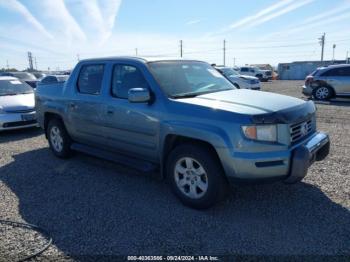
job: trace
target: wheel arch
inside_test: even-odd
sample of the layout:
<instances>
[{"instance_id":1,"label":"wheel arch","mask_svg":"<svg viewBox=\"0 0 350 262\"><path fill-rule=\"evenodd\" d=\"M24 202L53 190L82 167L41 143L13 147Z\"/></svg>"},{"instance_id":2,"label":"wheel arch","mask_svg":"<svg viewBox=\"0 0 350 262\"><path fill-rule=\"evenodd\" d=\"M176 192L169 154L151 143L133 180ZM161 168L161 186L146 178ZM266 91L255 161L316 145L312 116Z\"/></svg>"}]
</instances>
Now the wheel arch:
<instances>
[{"instance_id":1,"label":"wheel arch","mask_svg":"<svg viewBox=\"0 0 350 262\"><path fill-rule=\"evenodd\" d=\"M207 148L213 154L223 170L225 170L224 169L220 160L218 153L215 148L210 142L200 139L182 135L172 134L168 134L165 138L162 152L161 171L161 177L165 179L166 173L166 163L167 163L170 152L178 146L181 145L185 144L189 144Z\"/></svg>"},{"instance_id":2,"label":"wheel arch","mask_svg":"<svg viewBox=\"0 0 350 262\"><path fill-rule=\"evenodd\" d=\"M50 120L55 119L57 119L61 121L64 126L64 122L63 119L59 114L51 112L46 112L44 115L44 126L45 134L46 138L48 138L47 131L48 125L50 121Z\"/></svg>"}]
</instances>

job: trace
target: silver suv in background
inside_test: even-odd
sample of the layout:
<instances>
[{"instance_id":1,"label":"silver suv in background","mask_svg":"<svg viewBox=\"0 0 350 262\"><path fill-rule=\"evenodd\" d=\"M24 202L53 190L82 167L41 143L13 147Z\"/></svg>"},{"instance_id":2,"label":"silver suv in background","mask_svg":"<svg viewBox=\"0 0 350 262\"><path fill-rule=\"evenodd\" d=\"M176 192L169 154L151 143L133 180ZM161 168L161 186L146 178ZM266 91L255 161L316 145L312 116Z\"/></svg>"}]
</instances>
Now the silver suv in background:
<instances>
[{"instance_id":1,"label":"silver suv in background","mask_svg":"<svg viewBox=\"0 0 350 262\"><path fill-rule=\"evenodd\" d=\"M304 85L302 91L304 95L308 96L313 97L318 100L327 100L334 97L339 96L350 96L350 64L343 64L341 65L333 65L326 67L321 67L316 70L306 77Z\"/></svg>"}]
</instances>

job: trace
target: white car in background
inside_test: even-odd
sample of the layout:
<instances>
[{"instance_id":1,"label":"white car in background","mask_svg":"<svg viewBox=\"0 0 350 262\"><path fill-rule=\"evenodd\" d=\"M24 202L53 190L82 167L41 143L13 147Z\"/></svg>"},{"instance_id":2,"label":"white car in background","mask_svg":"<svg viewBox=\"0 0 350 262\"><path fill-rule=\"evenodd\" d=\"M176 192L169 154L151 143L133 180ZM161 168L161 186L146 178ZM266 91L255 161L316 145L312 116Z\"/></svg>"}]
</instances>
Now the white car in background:
<instances>
[{"instance_id":1,"label":"white car in background","mask_svg":"<svg viewBox=\"0 0 350 262\"><path fill-rule=\"evenodd\" d=\"M247 66L243 67L240 67L239 71L238 72L243 75L248 75L257 77L261 81L267 81L271 79L272 79L272 71L270 70L263 70L257 67L253 66Z\"/></svg>"},{"instance_id":2,"label":"white car in background","mask_svg":"<svg viewBox=\"0 0 350 262\"><path fill-rule=\"evenodd\" d=\"M27 84L25 82L13 77L4 76L0 76L0 131L31 127L38 126L36 119L35 104L35 100L33 88Z\"/></svg>"},{"instance_id":3,"label":"white car in background","mask_svg":"<svg viewBox=\"0 0 350 262\"><path fill-rule=\"evenodd\" d=\"M223 75L232 83L238 88L244 89L259 90L261 89L260 80L256 77L251 76L247 75L241 75L236 71L229 67L216 66L215 68Z\"/></svg>"}]
</instances>

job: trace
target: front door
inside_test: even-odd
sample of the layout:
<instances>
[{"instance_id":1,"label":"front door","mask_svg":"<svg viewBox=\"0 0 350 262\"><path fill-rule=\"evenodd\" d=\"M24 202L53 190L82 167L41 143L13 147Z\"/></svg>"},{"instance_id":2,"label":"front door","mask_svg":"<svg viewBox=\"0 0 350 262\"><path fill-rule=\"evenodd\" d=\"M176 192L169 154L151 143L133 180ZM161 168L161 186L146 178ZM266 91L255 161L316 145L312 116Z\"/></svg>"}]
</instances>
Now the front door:
<instances>
[{"instance_id":1,"label":"front door","mask_svg":"<svg viewBox=\"0 0 350 262\"><path fill-rule=\"evenodd\" d=\"M156 103L151 104L147 103L130 103L128 100L128 91L132 88L145 88L150 89L149 85L146 80L140 69L135 66L126 64L114 64L112 71L112 79L110 95L104 106L104 128L109 140L109 146L118 151L126 153L136 157L151 161L157 161L158 156L159 136L159 112Z\"/></svg>"}]
</instances>

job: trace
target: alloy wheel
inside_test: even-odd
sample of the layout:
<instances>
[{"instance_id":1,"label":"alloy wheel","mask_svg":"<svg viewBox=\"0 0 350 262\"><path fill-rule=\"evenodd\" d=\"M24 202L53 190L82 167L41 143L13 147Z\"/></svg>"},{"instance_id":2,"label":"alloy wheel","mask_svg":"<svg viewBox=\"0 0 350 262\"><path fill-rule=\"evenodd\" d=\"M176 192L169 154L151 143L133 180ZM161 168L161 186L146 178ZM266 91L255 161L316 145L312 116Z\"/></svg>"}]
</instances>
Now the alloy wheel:
<instances>
[{"instance_id":1,"label":"alloy wheel","mask_svg":"<svg viewBox=\"0 0 350 262\"><path fill-rule=\"evenodd\" d=\"M191 157L185 157L178 160L175 165L174 175L176 184L178 188L182 193L190 198L194 199L198 199L202 197L207 192L208 188L208 178L205 170L202 166L198 161Z\"/></svg>"}]
</instances>

